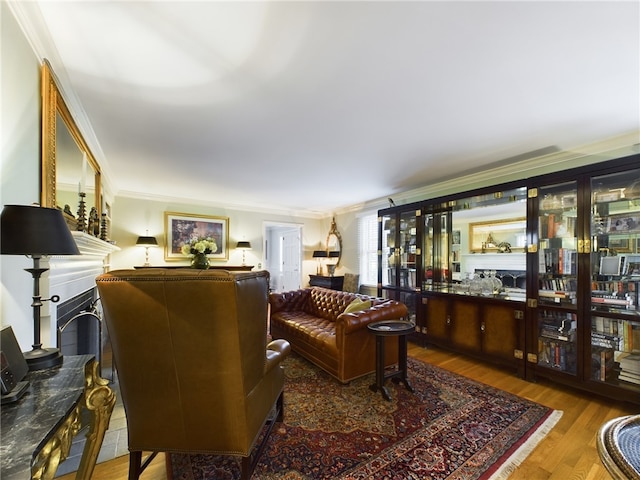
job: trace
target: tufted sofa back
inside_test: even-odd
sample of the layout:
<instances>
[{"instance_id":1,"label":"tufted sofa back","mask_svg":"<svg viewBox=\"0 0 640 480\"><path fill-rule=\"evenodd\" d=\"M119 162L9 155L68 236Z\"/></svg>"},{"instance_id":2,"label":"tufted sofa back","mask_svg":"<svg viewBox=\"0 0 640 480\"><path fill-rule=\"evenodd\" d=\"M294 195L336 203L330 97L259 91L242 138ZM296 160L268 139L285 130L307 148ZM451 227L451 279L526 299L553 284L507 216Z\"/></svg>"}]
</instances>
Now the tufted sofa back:
<instances>
[{"instance_id":1,"label":"tufted sofa back","mask_svg":"<svg viewBox=\"0 0 640 480\"><path fill-rule=\"evenodd\" d=\"M275 306L272 302L272 307L276 311L301 311L331 321L336 321L339 315L343 313L345 309L354 299L359 298L363 300L371 300L372 306L386 301L380 298L370 296L327 289L319 287L312 287L284 293L280 295L281 300Z\"/></svg>"}]
</instances>

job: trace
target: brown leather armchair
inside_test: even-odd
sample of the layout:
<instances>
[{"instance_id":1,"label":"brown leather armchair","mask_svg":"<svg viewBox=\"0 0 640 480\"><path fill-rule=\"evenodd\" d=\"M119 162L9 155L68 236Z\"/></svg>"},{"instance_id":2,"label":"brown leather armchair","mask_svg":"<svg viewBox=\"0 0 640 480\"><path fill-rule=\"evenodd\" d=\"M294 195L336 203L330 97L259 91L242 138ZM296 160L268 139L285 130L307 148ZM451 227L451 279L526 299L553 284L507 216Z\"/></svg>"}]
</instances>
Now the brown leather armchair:
<instances>
[{"instance_id":1,"label":"brown leather armchair","mask_svg":"<svg viewBox=\"0 0 640 480\"><path fill-rule=\"evenodd\" d=\"M267 344L268 272L233 272L185 269L154 269L120 270L101 275L96 280L111 341L127 421L130 458L129 479L137 479L157 452L184 452L242 456L242 476L249 479L268 436L260 445L254 445L267 421L273 426L270 414L276 406L276 420L282 420L284 373L280 363L290 352L287 341L279 340ZM142 452L152 452L142 465Z\"/></svg>"}]
</instances>

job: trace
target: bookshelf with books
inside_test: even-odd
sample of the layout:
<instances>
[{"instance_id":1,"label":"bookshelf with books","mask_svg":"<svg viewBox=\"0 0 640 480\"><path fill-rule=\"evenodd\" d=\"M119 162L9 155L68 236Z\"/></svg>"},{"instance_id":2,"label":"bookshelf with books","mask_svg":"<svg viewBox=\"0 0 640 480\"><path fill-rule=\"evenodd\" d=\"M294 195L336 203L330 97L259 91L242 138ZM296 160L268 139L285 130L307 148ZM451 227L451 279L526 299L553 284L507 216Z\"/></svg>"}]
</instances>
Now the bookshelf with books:
<instances>
[{"instance_id":1,"label":"bookshelf with books","mask_svg":"<svg viewBox=\"0 0 640 480\"><path fill-rule=\"evenodd\" d=\"M378 274L378 280L379 296L401 301L407 305L409 312L408 319L415 322L418 326L415 334L410 337L415 341L423 342L418 334L422 320L419 314L419 293L421 289L420 259L422 254L420 246L417 242L422 239L422 211L414 206L398 206L386 210L379 215Z\"/></svg>"},{"instance_id":2,"label":"bookshelf with books","mask_svg":"<svg viewBox=\"0 0 640 480\"><path fill-rule=\"evenodd\" d=\"M639 306L640 276L640 253L639 249L640 229L640 168L593 177L591 181L590 209L591 215L590 289L591 317L590 346L592 359L590 377L592 381L605 383L640 394L640 310Z\"/></svg>"},{"instance_id":3,"label":"bookshelf with books","mask_svg":"<svg viewBox=\"0 0 640 480\"><path fill-rule=\"evenodd\" d=\"M528 230L535 245L528 249L528 301L527 379L544 377L604 395L640 403L640 373L634 356L640 353L640 231L640 171L637 159L586 167L534 180L529 188Z\"/></svg>"},{"instance_id":4,"label":"bookshelf with books","mask_svg":"<svg viewBox=\"0 0 640 480\"><path fill-rule=\"evenodd\" d=\"M576 313L556 311L555 310L539 309L538 314L538 366L552 369L576 376L577 370L577 317Z\"/></svg>"},{"instance_id":5,"label":"bookshelf with books","mask_svg":"<svg viewBox=\"0 0 640 480\"><path fill-rule=\"evenodd\" d=\"M416 322L416 332L411 339L468 354L482 360L516 368L519 375L531 381L543 378L601 395L640 404L640 167L640 154L636 152L617 157L589 159L568 170L547 173L464 192L450 194L380 210L379 296L397 298L406 293ZM487 282L482 273L493 272L500 282Z\"/></svg>"},{"instance_id":6,"label":"bookshelf with books","mask_svg":"<svg viewBox=\"0 0 640 480\"><path fill-rule=\"evenodd\" d=\"M577 302L576 292L578 287L577 278L578 257L577 252L577 220L578 194L576 181L538 188L538 207L538 301L544 305L555 305L575 309Z\"/></svg>"}]
</instances>

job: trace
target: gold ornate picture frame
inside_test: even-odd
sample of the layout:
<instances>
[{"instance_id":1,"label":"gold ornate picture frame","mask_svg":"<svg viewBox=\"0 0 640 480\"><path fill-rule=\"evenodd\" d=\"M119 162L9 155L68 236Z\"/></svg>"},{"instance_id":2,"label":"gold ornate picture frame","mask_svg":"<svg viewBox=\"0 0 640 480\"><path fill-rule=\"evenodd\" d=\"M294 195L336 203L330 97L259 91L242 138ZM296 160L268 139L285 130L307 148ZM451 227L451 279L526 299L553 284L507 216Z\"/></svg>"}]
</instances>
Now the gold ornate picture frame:
<instances>
[{"instance_id":1,"label":"gold ornate picture frame","mask_svg":"<svg viewBox=\"0 0 640 480\"><path fill-rule=\"evenodd\" d=\"M521 217L519 218L503 219L499 220L469 223L469 251L472 253L491 253L500 251L499 245L507 242L510 246L510 250L514 252L518 251L523 252L523 246L519 244L526 234L526 218Z\"/></svg>"},{"instance_id":2,"label":"gold ornate picture frame","mask_svg":"<svg viewBox=\"0 0 640 480\"><path fill-rule=\"evenodd\" d=\"M165 261L173 261L186 260L190 257L185 256L181 250L183 245L195 239L210 237L214 239L218 248L216 252L207 256L211 259L224 261L229 259L228 237L229 233L229 217L223 217L173 212L165 212Z\"/></svg>"}]
</instances>

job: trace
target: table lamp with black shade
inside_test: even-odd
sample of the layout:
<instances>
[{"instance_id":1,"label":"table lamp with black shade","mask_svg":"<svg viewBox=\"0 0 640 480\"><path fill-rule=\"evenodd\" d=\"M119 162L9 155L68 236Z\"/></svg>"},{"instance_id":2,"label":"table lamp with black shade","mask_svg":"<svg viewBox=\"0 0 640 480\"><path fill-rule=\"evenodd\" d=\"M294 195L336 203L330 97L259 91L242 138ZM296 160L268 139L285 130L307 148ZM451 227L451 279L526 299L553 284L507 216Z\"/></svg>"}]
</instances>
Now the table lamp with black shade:
<instances>
[{"instance_id":1,"label":"table lamp with black shade","mask_svg":"<svg viewBox=\"0 0 640 480\"><path fill-rule=\"evenodd\" d=\"M32 302L33 314L34 340L31 351L23 352L30 371L47 369L61 364L63 358L58 348L43 348L41 340L41 308L44 301L58 302L60 298L56 294L50 298L43 299L40 294L40 276L49 269L40 267L40 259L45 256L56 255L79 255L80 253L60 210L36 206L14 205L5 205L0 216L0 253L4 255L23 255L33 258L33 268L24 269L32 275L34 282Z\"/></svg>"},{"instance_id":2,"label":"table lamp with black shade","mask_svg":"<svg viewBox=\"0 0 640 480\"><path fill-rule=\"evenodd\" d=\"M322 275L323 273L323 267L321 261L322 258L327 258L328 254L326 250L314 250L312 256L314 258L318 259L317 274L318 275Z\"/></svg>"},{"instance_id":3,"label":"table lamp with black shade","mask_svg":"<svg viewBox=\"0 0 640 480\"><path fill-rule=\"evenodd\" d=\"M236 248L242 250L242 266L245 266L246 264L245 256L246 250L251 250L252 248L251 243L248 241L238 241L237 244Z\"/></svg>"},{"instance_id":4,"label":"table lamp with black shade","mask_svg":"<svg viewBox=\"0 0 640 480\"><path fill-rule=\"evenodd\" d=\"M139 236L136 242L136 246L145 247L145 261L144 266L146 267L151 266L149 259L149 247L157 247L158 245L157 239L153 236L144 235L146 236Z\"/></svg>"}]
</instances>

